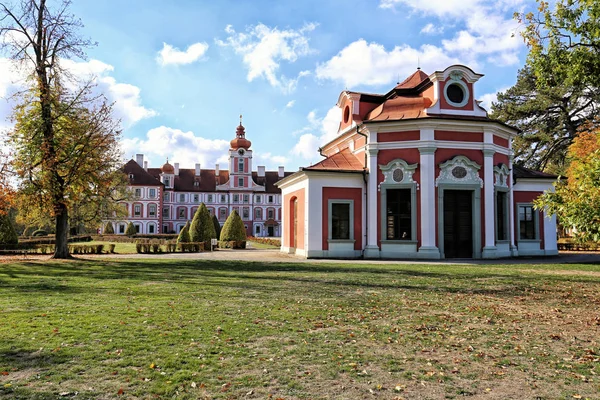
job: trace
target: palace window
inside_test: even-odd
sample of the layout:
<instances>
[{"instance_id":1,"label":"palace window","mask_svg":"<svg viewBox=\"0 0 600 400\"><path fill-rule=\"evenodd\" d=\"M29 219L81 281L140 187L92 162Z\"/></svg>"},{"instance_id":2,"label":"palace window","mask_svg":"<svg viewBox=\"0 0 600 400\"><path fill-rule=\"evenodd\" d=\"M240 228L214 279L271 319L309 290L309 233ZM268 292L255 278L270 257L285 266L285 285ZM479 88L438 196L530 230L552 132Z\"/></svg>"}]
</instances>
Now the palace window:
<instances>
[{"instance_id":1,"label":"palace window","mask_svg":"<svg viewBox=\"0 0 600 400\"><path fill-rule=\"evenodd\" d=\"M199 194L194 194L193 197L193 201L194 203L198 203L200 202L200 198Z\"/></svg>"},{"instance_id":2,"label":"palace window","mask_svg":"<svg viewBox=\"0 0 600 400\"><path fill-rule=\"evenodd\" d=\"M519 240L535 240L539 238L537 218L537 213L534 209L532 204L519 204L518 207L519 236Z\"/></svg>"},{"instance_id":3,"label":"palace window","mask_svg":"<svg viewBox=\"0 0 600 400\"><path fill-rule=\"evenodd\" d=\"M241 158L239 158L238 161L238 172L244 172L244 160Z\"/></svg>"},{"instance_id":4,"label":"palace window","mask_svg":"<svg viewBox=\"0 0 600 400\"><path fill-rule=\"evenodd\" d=\"M255 211L255 219L258 220L262 219L262 209L258 208L256 208Z\"/></svg>"},{"instance_id":5,"label":"palace window","mask_svg":"<svg viewBox=\"0 0 600 400\"><path fill-rule=\"evenodd\" d=\"M163 182L166 187L171 187L171 182L170 177L163 177Z\"/></svg>"},{"instance_id":6,"label":"palace window","mask_svg":"<svg viewBox=\"0 0 600 400\"><path fill-rule=\"evenodd\" d=\"M163 197L164 202L169 202L170 197L170 193L166 192Z\"/></svg>"},{"instance_id":7,"label":"palace window","mask_svg":"<svg viewBox=\"0 0 600 400\"><path fill-rule=\"evenodd\" d=\"M256 203L260 203L262 200L262 199L261 195L256 195L255 197L255 201Z\"/></svg>"},{"instance_id":8,"label":"palace window","mask_svg":"<svg viewBox=\"0 0 600 400\"><path fill-rule=\"evenodd\" d=\"M244 178L242 177L238 177L238 187L244 187Z\"/></svg>"},{"instance_id":9,"label":"palace window","mask_svg":"<svg viewBox=\"0 0 600 400\"><path fill-rule=\"evenodd\" d=\"M248 194L244 194L243 197L243 202L245 203L249 203L249 196Z\"/></svg>"},{"instance_id":10,"label":"palace window","mask_svg":"<svg viewBox=\"0 0 600 400\"><path fill-rule=\"evenodd\" d=\"M149 226L148 224L148 233L150 234L154 234L155 232L155 226L154 224L150 224Z\"/></svg>"},{"instance_id":11,"label":"palace window","mask_svg":"<svg viewBox=\"0 0 600 400\"><path fill-rule=\"evenodd\" d=\"M124 234L125 230L125 228L126 228L124 224L119 224L119 228L118 229L120 234Z\"/></svg>"},{"instance_id":12,"label":"palace window","mask_svg":"<svg viewBox=\"0 0 600 400\"><path fill-rule=\"evenodd\" d=\"M227 209L225 208L220 208L219 211L219 219L224 220L222 219L226 219L227 215Z\"/></svg>"},{"instance_id":13,"label":"palace window","mask_svg":"<svg viewBox=\"0 0 600 400\"><path fill-rule=\"evenodd\" d=\"M178 213L178 219L186 219L186 209L184 208L179 208Z\"/></svg>"},{"instance_id":14,"label":"palace window","mask_svg":"<svg viewBox=\"0 0 600 400\"><path fill-rule=\"evenodd\" d=\"M150 188L149 191L149 197L152 198L156 198L156 189L152 188Z\"/></svg>"},{"instance_id":15,"label":"palace window","mask_svg":"<svg viewBox=\"0 0 600 400\"><path fill-rule=\"evenodd\" d=\"M222 203L226 203L227 199L226 201L226 195L221 195L220 198L220 202Z\"/></svg>"},{"instance_id":16,"label":"palace window","mask_svg":"<svg viewBox=\"0 0 600 400\"><path fill-rule=\"evenodd\" d=\"M387 240L412 240L412 222L411 199L411 189L386 189L386 236Z\"/></svg>"},{"instance_id":17,"label":"palace window","mask_svg":"<svg viewBox=\"0 0 600 400\"><path fill-rule=\"evenodd\" d=\"M134 207L134 216L139 217L141 216L141 205L139 204L135 204Z\"/></svg>"},{"instance_id":18,"label":"palace window","mask_svg":"<svg viewBox=\"0 0 600 400\"><path fill-rule=\"evenodd\" d=\"M213 201L213 196L212 194L208 194L207 197L207 202L212 203Z\"/></svg>"},{"instance_id":19,"label":"palace window","mask_svg":"<svg viewBox=\"0 0 600 400\"><path fill-rule=\"evenodd\" d=\"M274 217L274 211L273 209L269 209L267 213L268 215L268 219L273 219Z\"/></svg>"},{"instance_id":20,"label":"palace window","mask_svg":"<svg viewBox=\"0 0 600 400\"><path fill-rule=\"evenodd\" d=\"M334 240L349 240L353 239L352 219L353 215L353 200L330 200L329 205L329 239Z\"/></svg>"},{"instance_id":21,"label":"palace window","mask_svg":"<svg viewBox=\"0 0 600 400\"><path fill-rule=\"evenodd\" d=\"M248 207L244 207L242 211L242 218L245 220L249 219L249 209Z\"/></svg>"},{"instance_id":22,"label":"palace window","mask_svg":"<svg viewBox=\"0 0 600 400\"><path fill-rule=\"evenodd\" d=\"M148 207L148 216L151 217L155 217L156 215L156 205L154 204L150 204Z\"/></svg>"},{"instance_id":23,"label":"palace window","mask_svg":"<svg viewBox=\"0 0 600 400\"><path fill-rule=\"evenodd\" d=\"M185 203L185 194L180 194L179 197L179 202L183 203L184 201Z\"/></svg>"},{"instance_id":24,"label":"palace window","mask_svg":"<svg viewBox=\"0 0 600 400\"><path fill-rule=\"evenodd\" d=\"M141 225L139 224L134 224L134 225L136 232L136 233L140 233L141 231Z\"/></svg>"},{"instance_id":25,"label":"palace window","mask_svg":"<svg viewBox=\"0 0 600 400\"><path fill-rule=\"evenodd\" d=\"M273 195L269 195L268 198L268 203L273 203L274 201L274 197Z\"/></svg>"},{"instance_id":26,"label":"palace window","mask_svg":"<svg viewBox=\"0 0 600 400\"><path fill-rule=\"evenodd\" d=\"M496 194L496 240L500 241L509 240L508 233L509 228L508 219L508 192L501 191L497 191Z\"/></svg>"},{"instance_id":27,"label":"palace window","mask_svg":"<svg viewBox=\"0 0 600 400\"><path fill-rule=\"evenodd\" d=\"M164 209L163 207L163 217L168 219L169 217L170 219L170 214L169 209L170 211L169 207L165 207Z\"/></svg>"},{"instance_id":28,"label":"palace window","mask_svg":"<svg viewBox=\"0 0 600 400\"><path fill-rule=\"evenodd\" d=\"M233 201L234 203L238 203L239 201L239 194L234 194L233 197Z\"/></svg>"},{"instance_id":29,"label":"palace window","mask_svg":"<svg viewBox=\"0 0 600 400\"><path fill-rule=\"evenodd\" d=\"M141 196L141 190L140 188L136 188L135 191L135 196L136 198L140 198Z\"/></svg>"}]
</instances>

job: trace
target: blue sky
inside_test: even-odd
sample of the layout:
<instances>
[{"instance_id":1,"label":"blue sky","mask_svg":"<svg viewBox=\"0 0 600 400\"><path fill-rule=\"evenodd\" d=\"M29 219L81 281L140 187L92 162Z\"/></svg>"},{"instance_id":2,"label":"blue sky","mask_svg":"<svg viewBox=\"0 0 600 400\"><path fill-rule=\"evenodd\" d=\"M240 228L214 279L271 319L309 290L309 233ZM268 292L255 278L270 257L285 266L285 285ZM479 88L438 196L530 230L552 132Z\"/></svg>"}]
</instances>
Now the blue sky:
<instances>
[{"instance_id":1,"label":"blue sky","mask_svg":"<svg viewBox=\"0 0 600 400\"><path fill-rule=\"evenodd\" d=\"M161 166L167 158L187 169L199 161L204 168L214 168L215 162L225 166L229 141L234 137L240 113L254 152L254 167L265 164L269 170L283 164L290 171L319 161L318 147L334 137L341 114L334 106L343 89L380 93L386 92L420 66L428 74L456 63L464 64L485 75L478 84L475 96L488 107L497 92L515 84L517 70L523 65L527 50L518 32L523 28L511 17L515 11L526 11L535 7L535 2L523 0L431 0L257 1L226 0L210 1L104 0L100 1L75 1L71 9L84 23L83 34L99 44L87 50L88 60L74 60L65 64L79 75L96 75L98 86L115 105L115 115L122 119L124 156L128 159L136 153L144 153L151 166ZM0 95L5 97L20 84L7 59L0 58ZM9 103L0 100L0 126L8 127Z\"/></svg>"}]
</instances>

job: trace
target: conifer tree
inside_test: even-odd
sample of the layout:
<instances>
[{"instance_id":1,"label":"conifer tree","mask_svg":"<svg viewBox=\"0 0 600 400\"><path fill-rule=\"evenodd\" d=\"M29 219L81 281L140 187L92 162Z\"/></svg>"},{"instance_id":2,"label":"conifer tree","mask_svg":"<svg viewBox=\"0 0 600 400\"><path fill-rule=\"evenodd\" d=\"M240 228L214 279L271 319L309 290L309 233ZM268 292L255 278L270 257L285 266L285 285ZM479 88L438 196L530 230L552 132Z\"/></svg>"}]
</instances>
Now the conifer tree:
<instances>
[{"instance_id":1,"label":"conifer tree","mask_svg":"<svg viewBox=\"0 0 600 400\"><path fill-rule=\"evenodd\" d=\"M132 236L136 234L137 232L135 228L135 227L132 222L129 222L126 229L125 234L127 236Z\"/></svg>"},{"instance_id":2,"label":"conifer tree","mask_svg":"<svg viewBox=\"0 0 600 400\"><path fill-rule=\"evenodd\" d=\"M213 224L215 228L216 238L220 238L221 227L217 217L218 216L214 215L212 217Z\"/></svg>"},{"instance_id":3,"label":"conifer tree","mask_svg":"<svg viewBox=\"0 0 600 400\"><path fill-rule=\"evenodd\" d=\"M113 226L111 222L107 222L104 230L104 234L114 234L114 230Z\"/></svg>"},{"instance_id":4,"label":"conifer tree","mask_svg":"<svg viewBox=\"0 0 600 400\"><path fill-rule=\"evenodd\" d=\"M0 244L18 244L18 236L9 218L8 214L0 214Z\"/></svg>"},{"instance_id":5,"label":"conifer tree","mask_svg":"<svg viewBox=\"0 0 600 400\"><path fill-rule=\"evenodd\" d=\"M190 229L190 238L192 242L210 242L212 238L216 238L216 234L214 225L209 212L204 203L201 203L194 216Z\"/></svg>"},{"instance_id":6,"label":"conifer tree","mask_svg":"<svg viewBox=\"0 0 600 400\"><path fill-rule=\"evenodd\" d=\"M190 222L188 221L184 227L181 230L178 236L177 241L179 243L187 243L191 241L190 232Z\"/></svg>"},{"instance_id":7,"label":"conifer tree","mask_svg":"<svg viewBox=\"0 0 600 400\"><path fill-rule=\"evenodd\" d=\"M242 219L235 209L229 216L226 221L221 231L220 240L223 241L246 241L246 231Z\"/></svg>"}]
</instances>

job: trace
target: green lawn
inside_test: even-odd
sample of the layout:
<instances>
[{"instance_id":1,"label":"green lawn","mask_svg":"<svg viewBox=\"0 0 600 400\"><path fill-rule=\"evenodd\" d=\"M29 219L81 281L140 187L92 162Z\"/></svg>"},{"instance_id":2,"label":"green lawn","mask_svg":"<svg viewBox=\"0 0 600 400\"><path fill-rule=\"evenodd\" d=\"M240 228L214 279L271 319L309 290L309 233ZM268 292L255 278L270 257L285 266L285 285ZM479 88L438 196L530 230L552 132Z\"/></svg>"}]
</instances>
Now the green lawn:
<instances>
[{"instance_id":1,"label":"green lawn","mask_svg":"<svg viewBox=\"0 0 600 400\"><path fill-rule=\"evenodd\" d=\"M600 399L600 265L526 265L506 266L388 265L304 263L272 264L217 261L147 260L107 261L99 258L92 261L53 262L29 261L0 263L0 398L13 399L99 398L316 399L434 399L470 397L480 399Z\"/></svg>"}]
</instances>

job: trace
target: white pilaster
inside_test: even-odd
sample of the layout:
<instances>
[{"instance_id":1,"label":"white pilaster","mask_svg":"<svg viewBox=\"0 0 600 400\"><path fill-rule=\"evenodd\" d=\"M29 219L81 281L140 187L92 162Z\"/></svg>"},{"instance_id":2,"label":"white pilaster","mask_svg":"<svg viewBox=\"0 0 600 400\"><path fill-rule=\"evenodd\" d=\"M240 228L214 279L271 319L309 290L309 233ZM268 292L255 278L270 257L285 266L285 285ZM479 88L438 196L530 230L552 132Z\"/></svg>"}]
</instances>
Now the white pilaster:
<instances>
[{"instance_id":1,"label":"white pilaster","mask_svg":"<svg viewBox=\"0 0 600 400\"><path fill-rule=\"evenodd\" d=\"M556 215L554 214L550 216L546 213L545 209L543 213L544 219L544 247L545 255L558 255L557 240L557 229L556 224L557 222Z\"/></svg>"},{"instance_id":2,"label":"white pilaster","mask_svg":"<svg viewBox=\"0 0 600 400\"><path fill-rule=\"evenodd\" d=\"M509 157L509 183L510 187L509 196L509 227L510 247L511 255L515 257L518 256L518 249L515 243L515 215L514 192L513 165L513 158L514 158L511 154Z\"/></svg>"},{"instance_id":3,"label":"white pilaster","mask_svg":"<svg viewBox=\"0 0 600 400\"><path fill-rule=\"evenodd\" d=\"M380 250L377 241L378 224L377 224L379 216L377 210L377 198L379 194L377 184L378 168L377 155L379 150L370 143L367 148L367 164L369 171L367 197L368 201L367 218L367 246L365 247L364 256L366 258L380 258ZM371 139L376 141L376 135L374 139L373 137L377 133L371 133Z\"/></svg>"},{"instance_id":4,"label":"white pilaster","mask_svg":"<svg viewBox=\"0 0 600 400\"><path fill-rule=\"evenodd\" d=\"M495 245L495 216L494 185L493 162L494 150L488 149L484 149L484 204L485 238L484 247L482 253L482 258L495 258L497 249Z\"/></svg>"},{"instance_id":5,"label":"white pilaster","mask_svg":"<svg viewBox=\"0 0 600 400\"><path fill-rule=\"evenodd\" d=\"M436 229L435 188L435 147L425 147L419 148L420 154L420 180L420 193L421 211L420 215L421 227L421 246L418 250L419 256L423 258L440 258L440 253L435 241L436 239ZM421 131L421 140L428 139L428 135ZM433 136L433 131L430 135Z\"/></svg>"}]
</instances>

